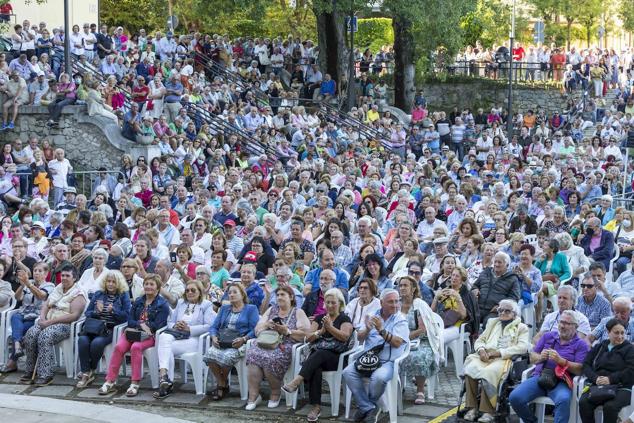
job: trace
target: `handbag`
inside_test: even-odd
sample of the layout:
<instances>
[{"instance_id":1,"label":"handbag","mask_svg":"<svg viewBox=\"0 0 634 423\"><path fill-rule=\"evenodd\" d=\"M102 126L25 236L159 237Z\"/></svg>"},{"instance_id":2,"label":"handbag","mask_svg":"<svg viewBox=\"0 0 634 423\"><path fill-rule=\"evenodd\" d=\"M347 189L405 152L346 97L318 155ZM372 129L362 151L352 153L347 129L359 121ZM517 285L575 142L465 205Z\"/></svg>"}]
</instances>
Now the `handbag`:
<instances>
[{"instance_id":1,"label":"handbag","mask_svg":"<svg viewBox=\"0 0 634 423\"><path fill-rule=\"evenodd\" d=\"M589 392L588 397L589 401L596 405L600 405L606 402L615 398L618 387L618 385L612 384L607 385L591 385L589 388Z\"/></svg>"},{"instance_id":2,"label":"handbag","mask_svg":"<svg viewBox=\"0 0 634 423\"><path fill-rule=\"evenodd\" d=\"M280 334L275 330L271 329L267 329L260 332L257 337L257 345L263 349L274 350L283 342L284 336ZM295 311L294 307L288 315L284 324L287 325L290 318Z\"/></svg>"},{"instance_id":3,"label":"handbag","mask_svg":"<svg viewBox=\"0 0 634 423\"><path fill-rule=\"evenodd\" d=\"M381 344L374 347L364 352L356 359L354 364L355 370L359 373L364 377L370 377L374 371L378 369L381 365L380 354L387 342L386 341ZM391 344L390 347L390 351L388 361L391 356Z\"/></svg>"},{"instance_id":4,"label":"handbag","mask_svg":"<svg viewBox=\"0 0 634 423\"><path fill-rule=\"evenodd\" d=\"M314 350L323 350L330 351L336 353L342 353L348 350L349 343L340 341L333 337L325 338L322 337L315 342L313 346Z\"/></svg>"},{"instance_id":5,"label":"handbag","mask_svg":"<svg viewBox=\"0 0 634 423\"><path fill-rule=\"evenodd\" d=\"M539 387L547 391L549 391L555 388L559 381L556 375L554 370L549 368L543 368L541 374L539 375L537 383L538 383Z\"/></svg>"},{"instance_id":6,"label":"handbag","mask_svg":"<svg viewBox=\"0 0 634 423\"><path fill-rule=\"evenodd\" d=\"M276 331L271 329L267 329L260 332L257 337L257 345L264 349L272 350L276 349L283 340L283 336Z\"/></svg>"},{"instance_id":7,"label":"handbag","mask_svg":"<svg viewBox=\"0 0 634 423\"><path fill-rule=\"evenodd\" d=\"M181 331L176 329L170 328L166 329L165 329L163 333L171 335L176 339L174 340L180 340L189 339L190 335L190 332L186 331Z\"/></svg>"},{"instance_id":8,"label":"handbag","mask_svg":"<svg viewBox=\"0 0 634 423\"><path fill-rule=\"evenodd\" d=\"M231 348L234 340L240 337L240 332L235 329L224 328L219 331L218 335L218 339L219 347L223 349Z\"/></svg>"},{"instance_id":9,"label":"handbag","mask_svg":"<svg viewBox=\"0 0 634 423\"><path fill-rule=\"evenodd\" d=\"M81 335L87 336L91 336L102 337L108 336L108 329L105 321L99 319L93 318L86 318L82 326Z\"/></svg>"},{"instance_id":10,"label":"handbag","mask_svg":"<svg viewBox=\"0 0 634 423\"><path fill-rule=\"evenodd\" d=\"M127 341L132 343L137 342L142 342L146 340L151 337L146 332L138 329L133 329L130 328L126 329L125 334Z\"/></svg>"}]
</instances>

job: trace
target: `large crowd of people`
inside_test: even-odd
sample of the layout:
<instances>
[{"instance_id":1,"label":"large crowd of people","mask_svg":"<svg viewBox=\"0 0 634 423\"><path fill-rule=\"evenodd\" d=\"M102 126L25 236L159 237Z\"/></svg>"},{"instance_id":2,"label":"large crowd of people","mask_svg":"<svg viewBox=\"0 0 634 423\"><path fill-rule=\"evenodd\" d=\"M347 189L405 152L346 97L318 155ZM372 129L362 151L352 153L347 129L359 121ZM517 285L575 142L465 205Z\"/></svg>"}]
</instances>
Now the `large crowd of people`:
<instances>
[{"instance_id":1,"label":"large crowd of people","mask_svg":"<svg viewBox=\"0 0 634 423\"><path fill-rule=\"evenodd\" d=\"M104 172L90 193L77 193L63 148L36 137L3 145L0 170L4 216L0 221L0 307L17 306L10 322L9 358L0 372L24 371L21 382L44 387L53 381L56 344L70 336L72 323L85 318L77 343L80 370L77 388L90 388L109 344L105 382L97 391L104 396L116 390L120 368L131 355L131 381L125 395L137 396L143 376L143 352L155 346L160 383L153 396L159 400L174 392L174 357L198 350L198 337L208 334L211 342L202 359L213 375L217 386L207 392L211 400L220 401L230 394L229 375L233 366L246 359L248 390L246 410L255 410L263 400L262 380L270 385L267 408L277 408L283 395L308 385L309 422L320 419L323 372L337 370L338 356L357 347L341 374L357 406L355 421L375 422L381 415L379 401L400 357L399 373L415 380L417 405L427 402L426 383L445 366L444 347L457 339L464 324L476 350L464 360L467 421L493 422L497 404L497 390L513 356L530 352L536 371L508 399L523 421L536 422L527 402L545 394L555 401L555 421L567 422L572 394L564 376L549 386L541 379L563 368L563 376L585 375L590 391L579 400L581 420L590 422L595 409L592 386L617 385L615 397L603 405L605 422L614 422L621 407L628 404L634 366L630 315L634 278L631 266L634 247L634 212L615 197L631 189L631 165L625 162L625 148L634 106L630 85L617 78L617 102L587 117L582 113L527 110L510 117L494 104L490 110L430 111L423 92L416 96L411 124L404 124L381 110L377 87L363 92L351 113L391 141L386 145L289 98L337 95L336 83L314 63L316 48L307 40L236 39L200 34L125 34L122 28L73 27L72 52L96 70L69 75L42 60L61 46L59 28L48 47L46 23L31 27L28 21L15 29L8 93L16 86L17 99L5 101L6 131L16 120L27 77L31 103L50 76L60 74L49 107L53 127L63 106L84 100L90 111L122 122L123 134L135 142L159 146L158 157L122 155L118 178ZM192 102L277 151L272 155L249 155L236 131L213 129L188 112ZM209 76L200 53L248 81L242 92L229 76ZM298 373L287 379L294 344L309 342L312 346ZM523 308L535 308L535 322L521 322ZM278 80L282 69L291 71L290 88ZM501 127L512 118L517 132L509 135ZM120 335L114 327L128 324ZM528 324L537 335L531 341Z\"/></svg>"}]
</instances>

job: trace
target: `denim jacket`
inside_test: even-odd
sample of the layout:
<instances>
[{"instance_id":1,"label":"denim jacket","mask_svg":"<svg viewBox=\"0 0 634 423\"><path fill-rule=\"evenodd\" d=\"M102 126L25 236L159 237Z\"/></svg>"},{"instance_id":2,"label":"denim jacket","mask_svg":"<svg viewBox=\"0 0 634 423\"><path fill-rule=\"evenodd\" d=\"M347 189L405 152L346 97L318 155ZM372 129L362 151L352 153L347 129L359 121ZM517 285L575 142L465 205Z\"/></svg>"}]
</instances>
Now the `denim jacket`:
<instances>
[{"instance_id":1,"label":"denim jacket","mask_svg":"<svg viewBox=\"0 0 634 423\"><path fill-rule=\"evenodd\" d=\"M130 314L131 305L128 291L116 295L115 301L113 303L113 313L116 324L120 324L128 321ZM95 318L99 319L102 318L102 314L97 311L95 306L98 301L106 302L107 294L102 291L96 291L93 295L88 307L85 312L85 316L88 318Z\"/></svg>"},{"instance_id":2,"label":"denim jacket","mask_svg":"<svg viewBox=\"0 0 634 423\"><path fill-rule=\"evenodd\" d=\"M245 336L250 339L255 337L255 327L259 319L259 315L258 308L252 304L246 304L241 311L238 319L236 323L236 328L239 332L241 336ZM218 336L221 329L226 327L228 321L232 306L228 304L222 306L213 322L209 331L211 336Z\"/></svg>"},{"instance_id":3,"label":"denim jacket","mask_svg":"<svg viewBox=\"0 0 634 423\"><path fill-rule=\"evenodd\" d=\"M148 307L147 312L148 316L146 324L152 331L154 333L158 330L166 326L168 317L170 313L170 308L168 303L162 296L158 295ZM140 324L139 320L145 306L146 296L144 295L134 301L128 321L128 326L131 328L135 328L140 329Z\"/></svg>"}]
</instances>

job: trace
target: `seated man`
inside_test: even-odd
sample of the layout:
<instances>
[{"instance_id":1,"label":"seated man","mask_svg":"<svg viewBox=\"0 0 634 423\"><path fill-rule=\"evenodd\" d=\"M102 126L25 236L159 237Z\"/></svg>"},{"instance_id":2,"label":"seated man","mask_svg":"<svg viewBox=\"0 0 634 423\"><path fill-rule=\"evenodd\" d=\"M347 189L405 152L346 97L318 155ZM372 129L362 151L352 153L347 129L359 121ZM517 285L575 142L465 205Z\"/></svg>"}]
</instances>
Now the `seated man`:
<instances>
[{"instance_id":1,"label":"seated man","mask_svg":"<svg viewBox=\"0 0 634 423\"><path fill-rule=\"evenodd\" d=\"M304 289L304 294L306 297L309 293L317 291L319 288L319 277L322 272L327 269L333 271L336 277L336 279L333 284L334 287L341 289L344 296L347 300L348 294L348 290L349 276L341 269L335 267L335 256L331 249L326 248L319 254L320 263L320 267L312 270L307 273L304 282L305 282Z\"/></svg>"},{"instance_id":2,"label":"seated man","mask_svg":"<svg viewBox=\"0 0 634 423\"><path fill-rule=\"evenodd\" d=\"M606 328L606 323L613 318L615 318L623 322L626 328L625 334L627 342L634 342L634 319L630 319L631 313L632 301L626 297L618 297L612 303L612 307L614 315L603 318L601 321L587 338L590 345L596 341L602 342L608 339L608 332Z\"/></svg>"},{"instance_id":3,"label":"seated man","mask_svg":"<svg viewBox=\"0 0 634 423\"><path fill-rule=\"evenodd\" d=\"M490 318L496 317L498 304L503 299L511 299L517 303L521 297L521 290L519 280L517 276L514 272L509 270L510 262L510 258L506 253L498 252L493 259L493 266L484 270L480 275L471 290L478 299L482 323L485 323Z\"/></svg>"},{"instance_id":4,"label":"seated man","mask_svg":"<svg viewBox=\"0 0 634 423\"><path fill-rule=\"evenodd\" d=\"M612 311L610 302L603 296L598 294L598 280L593 277L588 271L581 280L580 286L582 290L582 296L577 300L576 309L587 317L592 329L600 323L603 318L612 316Z\"/></svg>"},{"instance_id":5,"label":"seated man","mask_svg":"<svg viewBox=\"0 0 634 423\"><path fill-rule=\"evenodd\" d=\"M0 130L13 129L18 113L18 108L21 106L29 103L29 94L26 81L21 77L17 71L13 71L11 74L8 82L0 88L0 92L4 94L3 113L3 124ZM9 122L9 112L11 110L11 119Z\"/></svg>"},{"instance_id":6,"label":"seated man","mask_svg":"<svg viewBox=\"0 0 634 423\"><path fill-rule=\"evenodd\" d=\"M329 269L324 269L319 276L319 283L317 291L312 291L306 296L301 308L312 322L317 316L327 313L326 312L324 301L324 295L330 288L334 287L336 277L334 272Z\"/></svg>"},{"instance_id":7,"label":"seated man","mask_svg":"<svg viewBox=\"0 0 634 423\"><path fill-rule=\"evenodd\" d=\"M260 313L263 314L271 306L277 304L276 288L286 286L293 290L295 297L296 307L302 307L304 300L302 293L294 286L290 285L290 280L294 275L288 266L281 266L275 269L275 274L277 285L274 289L268 281L262 287L264 294L264 298L260 307Z\"/></svg>"},{"instance_id":8,"label":"seated man","mask_svg":"<svg viewBox=\"0 0 634 423\"><path fill-rule=\"evenodd\" d=\"M512 407L518 416L525 422L538 422L530 406L530 402L539 396L547 396L555 403L554 418L555 423L566 423L570 421L570 403L573 394L567 383L562 379L556 378L554 385L547 387L540 383L540 376L545 368L554 371L556 366L567 366L567 373L571 379L576 375L581 374L583 362L589 350L588 344L577 335L578 327L577 314L571 310L564 310L557 324L559 330L546 332L539 340L530 354L530 362L537 365L531 376L512 391L509 399Z\"/></svg>"},{"instance_id":9,"label":"seated man","mask_svg":"<svg viewBox=\"0 0 634 423\"><path fill-rule=\"evenodd\" d=\"M558 311L551 312L545 316L540 330L533 339L533 343L536 343L546 332L557 331L559 327L558 323L563 312L570 309L575 314L579 336L583 338L587 337L591 332L590 324L586 316L573 308L577 301L577 291L570 285L560 286L557 292L557 299Z\"/></svg>"},{"instance_id":10,"label":"seated man","mask_svg":"<svg viewBox=\"0 0 634 423\"><path fill-rule=\"evenodd\" d=\"M357 336L360 342L364 342L364 352L382 344L382 349L379 355L382 365L371 374L367 391L364 381L364 376L355 369L355 361L350 362L342 374L345 383L351 391L358 408L354 421L374 422L379 421L380 408L378 402L385 390L386 384L393 377L394 362L404 351L409 340L409 329L407 319L400 311L400 296L397 290L388 287L381 294L381 309L377 311L376 315L366 317L366 329L358 332Z\"/></svg>"}]
</instances>

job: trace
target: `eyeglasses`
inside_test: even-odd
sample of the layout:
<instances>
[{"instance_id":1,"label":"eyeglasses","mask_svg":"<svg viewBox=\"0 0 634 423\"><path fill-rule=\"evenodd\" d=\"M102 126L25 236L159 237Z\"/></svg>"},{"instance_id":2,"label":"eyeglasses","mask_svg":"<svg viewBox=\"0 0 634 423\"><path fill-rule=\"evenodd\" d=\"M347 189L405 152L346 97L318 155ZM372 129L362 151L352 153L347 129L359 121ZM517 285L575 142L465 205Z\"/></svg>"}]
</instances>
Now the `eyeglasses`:
<instances>
[{"instance_id":1,"label":"eyeglasses","mask_svg":"<svg viewBox=\"0 0 634 423\"><path fill-rule=\"evenodd\" d=\"M586 288L590 289L595 287L595 285L593 284L580 284L581 288Z\"/></svg>"},{"instance_id":2,"label":"eyeglasses","mask_svg":"<svg viewBox=\"0 0 634 423\"><path fill-rule=\"evenodd\" d=\"M419 276L423 273L420 271L408 270L408 274L414 276Z\"/></svg>"},{"instance_id":3,"label":"eyeglasses","mask_svg":"<svg viewBox=\"0 0 634 423\"><path fill-rule=\"evenodd\" d=\"M500 308L497 310L498 314L504 314L511 313L514 311L511 309L502 309Z\"/></svg>"}]
</instances>

